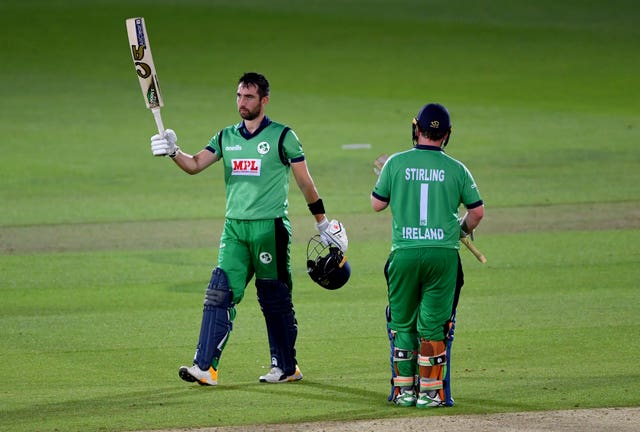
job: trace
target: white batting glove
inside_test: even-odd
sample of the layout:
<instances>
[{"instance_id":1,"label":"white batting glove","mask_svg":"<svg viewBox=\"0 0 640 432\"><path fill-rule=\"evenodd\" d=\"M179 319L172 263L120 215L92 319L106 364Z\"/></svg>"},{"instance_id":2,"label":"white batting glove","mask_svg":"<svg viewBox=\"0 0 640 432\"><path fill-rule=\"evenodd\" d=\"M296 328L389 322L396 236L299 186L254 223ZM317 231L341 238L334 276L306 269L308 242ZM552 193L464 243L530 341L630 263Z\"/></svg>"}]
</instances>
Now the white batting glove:
<instances>
[{"instance_id":1,"label":"white batting glove","mask_svg":"<svg viewBox=\"0 0 640 432\"><path fill-rule=\"evenodd\" d=\"M316 226L319 232L322 241L325 246L334 245L340 249L343 253L347 251L348 245L348 239L345 228L342 223L334 219L329 222L326 217L322 221L317 223Z\"/></svg>"},{"instance_id":2,"label":"white batting glove","mask_svg":"<svg viewBox=\"0 0 640 432\"><path fill-rule=\"evenodd\" d=\"M176 144L177 142L177 136L174 131L170 129L166 129L163 134L156 134L151 137L151 151L154 156L164 156L175 157L179 148Z\"/></svg>"}]
</instances>

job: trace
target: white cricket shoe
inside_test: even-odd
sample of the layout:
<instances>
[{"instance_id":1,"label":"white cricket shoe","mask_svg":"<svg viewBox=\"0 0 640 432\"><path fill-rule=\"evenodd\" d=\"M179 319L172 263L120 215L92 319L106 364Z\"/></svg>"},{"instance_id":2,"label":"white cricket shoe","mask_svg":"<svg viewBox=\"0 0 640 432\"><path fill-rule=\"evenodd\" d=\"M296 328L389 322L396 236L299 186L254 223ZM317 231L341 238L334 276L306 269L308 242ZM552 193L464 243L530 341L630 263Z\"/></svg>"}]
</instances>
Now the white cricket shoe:
<instances>
[{"instance_id":1,"label":"white cricket shoe","mask_svg":"<svg viewBox=\"0 0 640 432\"><path fill-rule=\"evenodd\" d=\"M303 376L297 364L295 371L292 375L285 375L283 370L278 367L272 367L268 374L259 377L259 382L274 383L279 383L292 382L302 380Z\"/></svg>"},{"instance_id":2,"label":"white cricket shoe","mask_svg":"<svg viewBox=\"0 0 640 432\"><path fill-rule=\"evenodd\" d=\"M442 407L446 406L445 401L442 400L438 392L433 392L430 396L429 392L420 392L416 402L416 408L425 408Z\"/></svg>"},{"instance_id":3,"label":"white cricket shoe","mask_svg":"<svg viewBox=\"0 0 640 432\"><path fill-rule=\"evenodd\" d=\"M201 370L197 365L190 366L192 367L182 366L180 367L178 373L181 379L188 382L196 382L201 385L216 386L217 384L217 378L218 372L211 366L208 371Z\"/></svg>"},{"instance_id":4,"label":"white cricket shoe","mask_svg":"<svg viewBox=\"0 0 640 432\"><path fill-rule=\"evenodd\" d=\"M411 407L416 405L416 401L417 399L415 391L407 388L405 388L400 390L400 391L393 400L396 405L404 407Z\"/></svg>"}]
</instances>

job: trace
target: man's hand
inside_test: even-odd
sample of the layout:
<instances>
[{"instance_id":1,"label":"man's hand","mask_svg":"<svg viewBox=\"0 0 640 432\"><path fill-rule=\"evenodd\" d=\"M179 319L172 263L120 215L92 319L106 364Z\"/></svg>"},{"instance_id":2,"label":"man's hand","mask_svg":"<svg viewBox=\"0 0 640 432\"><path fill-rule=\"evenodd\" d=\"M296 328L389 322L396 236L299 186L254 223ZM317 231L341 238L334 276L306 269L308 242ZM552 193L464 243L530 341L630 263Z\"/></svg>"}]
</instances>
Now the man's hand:
<instances>
[{"instance_id":1,"label":"man's hand","mask_svg":"<svg viewBox=\"0 0 640 432\"><path fill-rule=\"evenodd\" d=\"M175 157L179 148L176 144L177 142L177 137L174 131L170 129L166 129L163 134L156 134L151 137L151 151L154 156L164 156Z\"/></svg>"},{"instance_id":2,"label":"man's hand","mask_svg":"<svg viewBox=\"0 0 640 432\"><path fill-rule=\"evenodd\" d=\"M470 237L471 241L475 240L474 230L469 230L466 223L466 215L458 219L458 221L460 225L460 238L463 238Z\"/></svg>"},{"instance_id":3,"label":"man's hand","mask_svg":"<svg viewBox=\"0 0 640 432\"><path fill-rule=\"evenodd\" d=\"M322 221L316 224L318 230L322 241L327 246L334 245L340 249L343 253L347 251L348 245L348 238L343 224L335 219L330 221L329 222L326 217Z\"/></svg>"},{"instance_id":4,"label":"man's hand","mask_svg":"<svg viewBox=\"0 0 640 432\"><path fill-rule=\"evenodd\" d=\"M378 177L380 174L381 170L385 163L388 158L388 154L381 154L374 162L374 172Z\"/></svg>"}]
</instances>

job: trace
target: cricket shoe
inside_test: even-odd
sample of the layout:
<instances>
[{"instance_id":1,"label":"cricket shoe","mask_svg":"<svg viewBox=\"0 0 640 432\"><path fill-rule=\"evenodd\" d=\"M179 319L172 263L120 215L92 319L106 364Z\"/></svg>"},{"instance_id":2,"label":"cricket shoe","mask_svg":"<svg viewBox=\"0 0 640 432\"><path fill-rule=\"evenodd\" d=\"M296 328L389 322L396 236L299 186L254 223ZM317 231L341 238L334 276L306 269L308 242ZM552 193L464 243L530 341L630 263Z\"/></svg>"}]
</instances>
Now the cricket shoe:
<instances>
[{"instance_id":1,"label":"cricket shoe","mask_svg":"<svg viewBox=\"0 0 640 432\"><path fill-rule=\"evenodd\" d=\"M414 390L402 389L396 396L393 400L393 403L399 406L404 407L411 407L416 405L416 394Z\"/></svg>"},{"instance_id":2,"label":"cricket shoe","mask_svg":"<svg viewBox=\"0 0 640 432\"><path fill-rule=\"evenodd\" d=\"M182 366L180 367L178 373L181 379L188 382L196 382L201 385L213 386L217 386L217 370L211 367L206 371L200 369L197 365L190 366L192 367Z\"/></svg>"},{"instance_id":3,"label":"cricket shoe","mask_svg":"<svg viewBox=\"0 0 640 432\"><path fill-rule=\"evenodd\" d=\"M421 392L418 397L416 404L416 408L427 408L442 407L446 406L445 401L442 400L438 392L432 392L436 394L429 395L430 392Z\"/></svg>"},{"instance_id":4,"label":"cricket shoe","mask_svg":"<svg viewBox=\"0 0 640 432\"><path fill-rule=\"evenodd\" d=\"M299 368L296 364L296 369L292 375L288 375L284 374L283 370L278 367L272 367L270 371L265 375L259 377L259 382L274 383L281 383L292 382L302 380L303 376Z\"/></svg>"}]
</instances>

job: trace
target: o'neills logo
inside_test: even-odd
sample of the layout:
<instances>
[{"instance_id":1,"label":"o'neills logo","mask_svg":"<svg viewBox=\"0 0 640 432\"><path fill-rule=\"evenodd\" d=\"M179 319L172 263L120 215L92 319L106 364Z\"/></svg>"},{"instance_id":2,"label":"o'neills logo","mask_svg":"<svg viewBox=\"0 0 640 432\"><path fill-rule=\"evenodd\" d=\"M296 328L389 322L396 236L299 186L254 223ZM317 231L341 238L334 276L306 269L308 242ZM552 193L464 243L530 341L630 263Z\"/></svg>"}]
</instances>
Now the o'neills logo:
<instances>
[{"instance_id":1,"label":"o'neills logo","mask_svg":"<svg viewBox=\"0 0 640 432\"><path fill-rule=\"evenodd\" d=\"M260 176L261 164L261 159L232 159L232 175L256 176Z\"/></svg>"}]
</instances>

